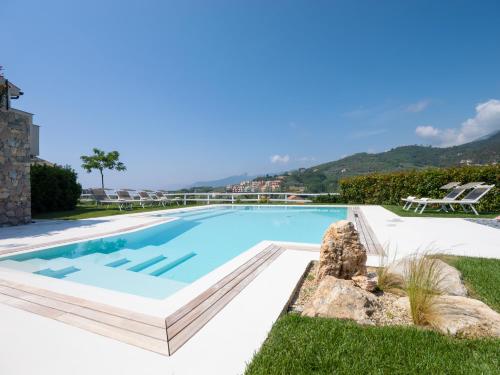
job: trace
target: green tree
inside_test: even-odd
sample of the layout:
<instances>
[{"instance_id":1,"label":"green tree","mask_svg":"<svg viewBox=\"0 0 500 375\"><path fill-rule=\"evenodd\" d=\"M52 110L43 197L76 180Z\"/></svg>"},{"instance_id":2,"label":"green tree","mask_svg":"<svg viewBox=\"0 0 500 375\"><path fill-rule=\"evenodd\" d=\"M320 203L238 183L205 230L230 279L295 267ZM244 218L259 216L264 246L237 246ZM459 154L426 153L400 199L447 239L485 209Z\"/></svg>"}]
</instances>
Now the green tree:
<instances>
[{"instance_id":1,"label":"green tree","mask_svg":"<svg viewBox=\"0 0 500 375\"><path fill-rule=\"evenodd\" d=\"M94 154L89 156L81 155L81 159L83 162L82 167L88 174L93 170L99 170L101 177L101 185L104 190L104 178L103 171L104 169L121 171L125 171L126 167L123 163L119 161L119 151L112 151L107 153L97 148L94 148L93 151Z\"/></svg>"}]
</instances>

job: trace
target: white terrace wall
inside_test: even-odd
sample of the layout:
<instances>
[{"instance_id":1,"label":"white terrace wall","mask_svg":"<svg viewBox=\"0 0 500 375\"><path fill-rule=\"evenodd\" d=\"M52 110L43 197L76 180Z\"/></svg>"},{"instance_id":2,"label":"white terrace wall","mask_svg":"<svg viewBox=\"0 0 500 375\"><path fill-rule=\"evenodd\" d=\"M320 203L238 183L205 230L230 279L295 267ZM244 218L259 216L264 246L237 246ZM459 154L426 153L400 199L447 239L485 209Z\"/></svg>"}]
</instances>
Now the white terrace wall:
<instances>
[{"instance_id":1,"label":"white terrace wall","mask_svg":"<svg viewBox=\"0 0 500 375\"><path fill-rule=\"evenodd\" d=\"M0 226L24 224L31 222L31 201L30 178L30 130L32 123L32 115L28 113L13 109L7 110L0 108Z\"/></svg>"}]
</instances>

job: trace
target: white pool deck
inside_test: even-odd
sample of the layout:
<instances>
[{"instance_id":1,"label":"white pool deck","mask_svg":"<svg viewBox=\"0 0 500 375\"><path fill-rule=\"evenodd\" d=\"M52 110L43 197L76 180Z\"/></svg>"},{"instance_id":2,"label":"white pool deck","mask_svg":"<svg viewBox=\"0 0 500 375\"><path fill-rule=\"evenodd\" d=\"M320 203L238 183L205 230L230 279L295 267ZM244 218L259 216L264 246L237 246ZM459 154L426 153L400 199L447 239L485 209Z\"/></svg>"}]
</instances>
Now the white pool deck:
<instances>
[{"instance_id":1,"label":"white pool deck","mask_svg":"<svg viewBox=\"0 0 500 375\"><path fill-rule=\"evenodd\" d=\"M5 305L0 302L0 375L58 374L192 374L241 374L266 337L269 330L281 312L309 261L320 256L317 252L295 250L295 246L288 246L289 250L285 251L247 286L193 337L170 358L68 325ZM460 219L436 218L406 218L397 216L379 206L363 206L362 210L381 244L397 250L398 258L419 249L445 252L451 254L500 258L500 230ZM47 222L12 228L0 228L0 251L58 241L65 241L82 236L100 235L122 229L129 229L141 225L151 225L159 218L141 214L68 222ZM378 260L368 259L373 265Z\"/></svg>"}]
</instances>

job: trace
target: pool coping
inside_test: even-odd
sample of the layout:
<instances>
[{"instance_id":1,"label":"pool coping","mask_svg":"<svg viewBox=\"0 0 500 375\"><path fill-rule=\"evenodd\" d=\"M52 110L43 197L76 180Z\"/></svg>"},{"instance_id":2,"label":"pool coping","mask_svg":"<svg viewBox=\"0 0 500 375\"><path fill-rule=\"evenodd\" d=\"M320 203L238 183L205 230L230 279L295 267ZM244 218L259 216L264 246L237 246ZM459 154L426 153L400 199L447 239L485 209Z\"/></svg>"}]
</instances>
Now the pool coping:
<instances>
[{"instance_id":1,"label":"pool coping","mask_svg":"<svg viewBox=\"0 0 500 375\"><path fill-rule=\"evenodd\" d=\"M157 300L63 280L53 279L20 271L0 267L0 302L44 316L165 355L172 354L200 329L237 294L286 249L319 252L320 245L291 242L262 241L181 290L162 300ZM193 319L189 312L184 314L187 320L181 329L169 330L168 322L175 325L176 321L169 318L196 302L192 301L200 301L211 313L200 314L201 319ZM221 282L249 263L256 262L270 249L274 249L275 254L268 256L262 266L243 278L242 282L229 287ZM225 297L225 304L219 301L207 302L200 297L209 290L224 288L225 286L232 298ZM348 207L348 219L355 222L356 227L363 228L356 219L362 216L350 206L335 206L317 205L316 207ZM134 231L168 222L175 217L129 230ZM198 210L218 206L229 206L223 204L200 207L181 208L176 210L194 209ZM88 239L75 239L64 243L82 242ZM45 246L21 252L31 252L43 249ZM105 236L92 236L92 238L102 238ZM118 233L111 233L106 236L112 236ZM365 235L360 235L362 242ZM208 290L205 285L212 285ZM121 229L119 233L126 233Z\"/></svg>"}]
</instances>

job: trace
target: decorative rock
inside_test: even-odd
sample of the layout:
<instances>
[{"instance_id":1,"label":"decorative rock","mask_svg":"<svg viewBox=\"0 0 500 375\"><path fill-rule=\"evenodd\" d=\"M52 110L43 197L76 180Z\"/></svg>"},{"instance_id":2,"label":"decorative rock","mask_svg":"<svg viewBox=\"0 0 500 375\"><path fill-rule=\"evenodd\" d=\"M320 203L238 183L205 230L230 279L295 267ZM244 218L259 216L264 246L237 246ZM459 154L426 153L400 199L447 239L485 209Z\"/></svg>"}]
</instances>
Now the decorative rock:
<instances>
[{"instance_id":1,"label":"decorative rock","mask_svg":"<svg viewBox=\"0 0 500 375\"><path fill-rule=\"evenodd\" d=\"M464 285L461 278L461 273L457 269L438 259L434 259L433 261L437 262L436 268L440 274L442 279L440 285L443 294L447 295L462 296L467 296L467 290ZM389 272L400 276L404 278L406 265L408 258L403 258L389 265L388 270Z\"/></svg>"},{"instance_id":2,"label":"decorative rock","mask_svg":"<svg viewBox=\"0 0 500 375\"><path fill-rule=\"evenodd\" d=\"M433 319L432 323L433 327L443 333L463 337L500 337L500 315L482 302L477 300L460 296L446 296L444 295L435 297L436 318ZM403 297L398 299L395 304L399 307L409 311L410 307L408 297Z\"/></svg>"},{"instance_id":3,"label":"decorative rock","mask_svg":"<svg viewBox=\"0 0 500 375\"><path fill-rule=\"evenodd\" d=\"M354 275L366 275L366 263L367 257L365 247L360 243L358 234L352 223L345 220L342 220L329 226L324 235L320 252L320 258L317 279L321 280L326 276L333 276L338 278L349 279Z\"/></svg>"},{"instance_id":4,"label":"decorative rock","mask_svg":"<svg viewBox=\"0 0 500 375\"><path fill-rule=\"evenodd\" d=\"M377 299L374 295L355 286L353 281L340 279L330 276L325 276L319 285L314 295L304 308L302 315L312 317L327 317L345 319L351 319L363 324L375 324L369 319L378 307Z\"/></svg>"},{"instance_id":5,"label":"decorative rock","mask_svg":"<svg viewBox=\"0 0 500 375\"><path fill-rule=\"evenodd\" d=\"M366 276L362 275L354 276L352 278L354 284L360 288L369 292L373 292L376 290L378 281L376 275L375 275L371 273Z\"/></svg>"}]
</instances>

